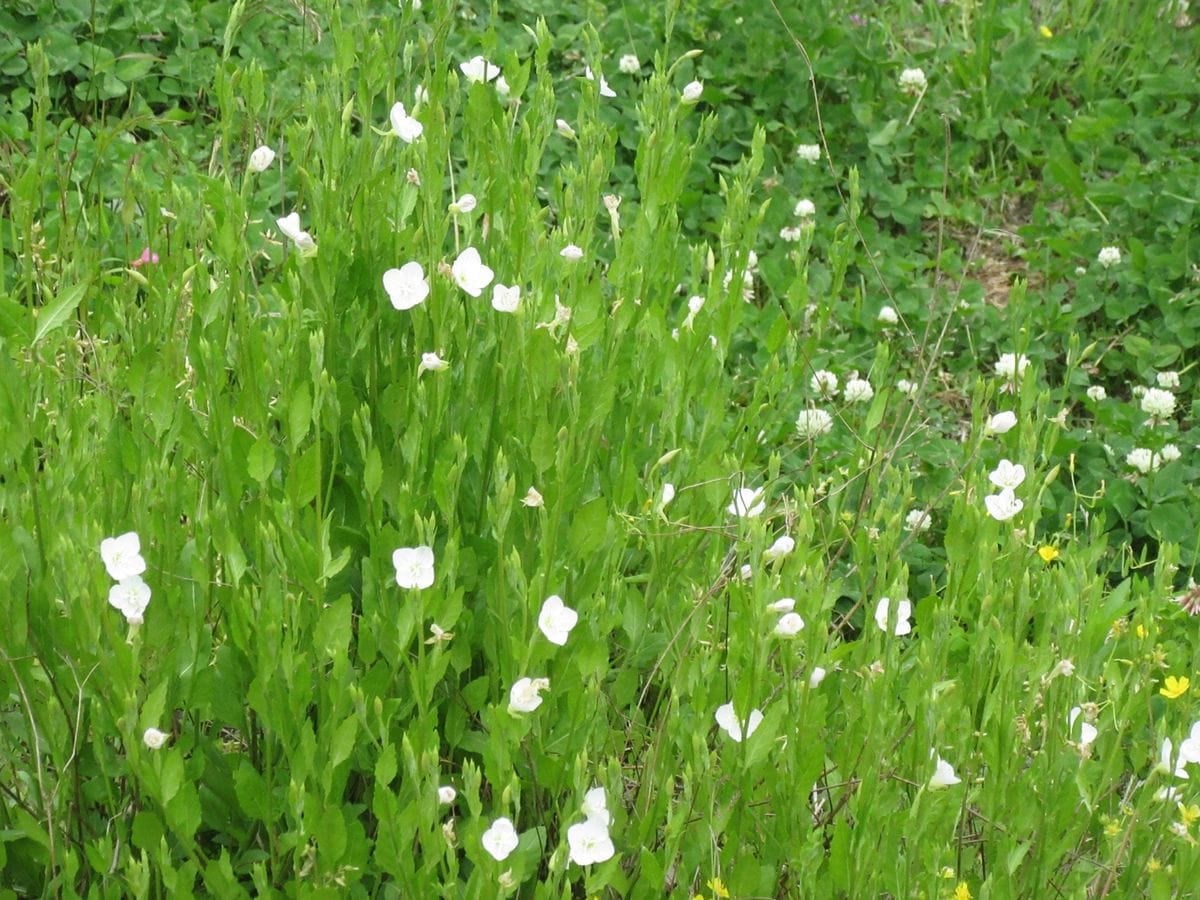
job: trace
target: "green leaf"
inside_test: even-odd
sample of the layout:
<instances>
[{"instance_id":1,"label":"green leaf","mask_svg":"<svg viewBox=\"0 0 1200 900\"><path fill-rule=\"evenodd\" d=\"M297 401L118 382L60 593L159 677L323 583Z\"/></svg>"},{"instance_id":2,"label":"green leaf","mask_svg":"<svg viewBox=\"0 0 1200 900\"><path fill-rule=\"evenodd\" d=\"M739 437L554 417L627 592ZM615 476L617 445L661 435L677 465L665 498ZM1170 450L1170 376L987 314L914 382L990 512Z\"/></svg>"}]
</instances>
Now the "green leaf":
<instances>
[{"instance_id":1,"label":"green leaf","mask_svg":"<svg viewBox=\"0 0 1200 900\"><path fill-rule=\"evenodd\" d=\"M87 289L87 283L81 283L73 286L61 292L54 300L35 311L37 325L34 333L33 344L37 344L51 331L64 323L76 309L82 301Z\"/></svg>"},{"instance_id":2,"label":"green leaf","mask_svg":"<svg viewBox=\"0 0 1200 900\"><path fill-rule=\"evenodd\" d=\"M247 459L247 472L253 479L261 484L265 484L273 472L275 465L275 452L273 443L264 435L258 439L252 447Z\"/></svg>"}]
</instances>

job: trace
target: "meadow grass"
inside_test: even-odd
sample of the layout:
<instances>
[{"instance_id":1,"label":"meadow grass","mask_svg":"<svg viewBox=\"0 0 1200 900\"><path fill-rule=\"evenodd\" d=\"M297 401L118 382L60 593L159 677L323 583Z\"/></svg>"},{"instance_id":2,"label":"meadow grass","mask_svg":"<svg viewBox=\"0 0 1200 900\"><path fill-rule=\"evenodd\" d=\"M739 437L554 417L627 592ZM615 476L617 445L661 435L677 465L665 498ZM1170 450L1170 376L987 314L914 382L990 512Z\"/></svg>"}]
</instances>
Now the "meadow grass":
<instances>
[{"instance_id":1,"label":"meadow grass","mask_svg":"<svg viewBox=\"0 0 1200 900\"><path fill-rule=\"evenodd\" d=\"M1196 352L1200 339L1196 252L1196 35L1183 4L1022 3L710 5L351 3L237 4L64 7L39 32L37 1L5 13L0 324L0 896L1186 897L1200 878L1200 754Z\"/></svg>"}]
</instances>

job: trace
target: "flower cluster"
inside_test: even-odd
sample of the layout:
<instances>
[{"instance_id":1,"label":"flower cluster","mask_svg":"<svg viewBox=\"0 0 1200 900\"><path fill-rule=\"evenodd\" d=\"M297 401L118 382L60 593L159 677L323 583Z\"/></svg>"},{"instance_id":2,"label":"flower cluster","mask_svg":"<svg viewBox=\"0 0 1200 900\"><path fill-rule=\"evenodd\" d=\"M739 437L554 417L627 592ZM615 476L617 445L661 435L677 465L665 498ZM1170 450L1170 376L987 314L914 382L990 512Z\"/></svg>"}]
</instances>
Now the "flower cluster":
<instances>
[{"instance_id":1,"label":"flower cluster","mask_svg":"<svg viewBox=\"0 0 1200 900\"><path fill-rule=\"evenodd\" d=\"M151 590L141 577L147 568L146 563L140 552L140 539L136 532L130 532L102 540L100 547L100 554L109 575L116 583L109 591L108 602L123 614L131 625L142 625L145 611L151 598Z\"/></svg>"},{"instance_id":2,"label":"flower cluster","mask_svg":"<svg viewBox=\"0 0 1200 900\"><path fill-rule=\"evenodd\" d=\"M1025 480L1025 470L1023 466L1011 463L1008 459L1002 459L995 470L989 474L989 481L999 489L998 493L986 496L984 501L988 514L997 521L1006 521L1020 513L1024 506L1023 502L1015 496L1015 491Z\"/></svg>"}]
</instances>

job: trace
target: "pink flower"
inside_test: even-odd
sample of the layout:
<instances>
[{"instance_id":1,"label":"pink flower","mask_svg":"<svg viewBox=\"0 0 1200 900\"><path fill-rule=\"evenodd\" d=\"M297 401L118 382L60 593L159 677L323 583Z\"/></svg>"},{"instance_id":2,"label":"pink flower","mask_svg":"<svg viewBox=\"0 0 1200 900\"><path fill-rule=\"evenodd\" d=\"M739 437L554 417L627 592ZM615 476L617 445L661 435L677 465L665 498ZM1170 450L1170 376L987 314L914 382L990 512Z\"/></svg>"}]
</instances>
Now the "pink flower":
<instances>
[{"instance_id":1,"label":"pink flower","mask_svg":"<svg viewBox=\"0 0 1200 900\"><path fill-rule=\"evenodd\" d=\"M159 261L159 255L151 251L150 247L145 247L142 252L139 258L130 261L130 266L134 268L139 268L144 265L151 264L157 264Z\"/></svg>"}]
</instances>

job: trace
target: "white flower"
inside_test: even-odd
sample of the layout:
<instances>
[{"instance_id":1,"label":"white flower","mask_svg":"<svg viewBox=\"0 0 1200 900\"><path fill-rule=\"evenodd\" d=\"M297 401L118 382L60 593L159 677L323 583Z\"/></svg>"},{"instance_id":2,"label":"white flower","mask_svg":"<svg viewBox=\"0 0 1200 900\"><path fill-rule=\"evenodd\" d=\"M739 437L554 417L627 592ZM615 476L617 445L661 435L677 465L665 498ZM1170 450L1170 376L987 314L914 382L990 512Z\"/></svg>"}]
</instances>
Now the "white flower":
<instances>
[{"instance_id":1,"label":"white flower","mask_svg":"<svg viewBox=\"0 0 1200 900\"><path fill-rule=\"evenodd\" d=\"M1052 679L1057 676L1071 677L1074 673L1075 669L1074 663L1068 658L1064 658L1057 663L1047 676L1047 680Z\"/></svg>"},{"instance_id":2,"label":"white flower","mask_svg":"<svg viewBox=\"0 0 1200 900\"><path fill-rule=\"evenodd\" d=\"M136 532L131 531L115 537L103 539L100 545L100 554L110 577L117 581L144 573L146 569L146 562L140 554L140 539Z\"/></svg>"},{"instance_id":3,"label":"white flower","mask_svg":"<svg viewBox=\"0 0 1200 900\"><path fill-rule=\"evenodd\" d=\"M520 502L528 508L541 508L544 504L544 498L535 487L531 486Z\"/></svg>"},{"instance_id":4,"label":"white flower","mask_svg":"<svg viewBox=\"0 0 1200 900\"><path fill-rule=\"evenodd\" d=\"M734 490L732 503L726 508L728 513L735 516L752 518L761 514L765 509L765 501L761 500L764 492L762 488L742 488Z\"/></svg>"},{"instance_id":5,"label":"white flower","mask_svg":"<svg viewBox=\"0 0 1200 900\"><path fill-rule=\"evenodd\" d=\"M569 139L575 139L576 135L573 129L567 121L561 118L556 119L556 129L560 135Z\"/></svg>"},{"instance_id":6,"label":"white flower","mask_svg":"<svg viewBox=\"0 0 1200 900\"><path fill-rule=\"evenodd\" d=\"M520 303L520 287L516 285L509 287L497 282L493 287L492 299L491 304L496 311L504 313L516 313Z\"/></svg>"},{"instance_id":7,"label":"white flower","mask_svg":"<svg viewBox=\"0 0 1200 900\"><path fill-rule=\"evenodd\" d=\"M739 576L741 580L746 581L750 580L753 576L753 569L751 565L747 564L743 564L739 570Z\"/></svg>"},{"instance_id":8,"label":"white flower","mask_svg":"<svg viewBox=\"0 0 1200 900\"><path fill-rule=\"evenodd\" d=\"M582 248L574 244L568 244L561 250L559 255L563 258L572 262L580 260L584 256Z\"/></svg>"},{"instance_id":9,"label":"white flower","mask_svg":"<svg viewBox=\"0 0 1200 900\"><path fill-rule=\"evenodd\" d=\"M1023 501L1016 498L1012 489L1004 488L998 494L985 496L984 501L988 514L997 521L1007 521L1019 513L1023 508Z\"/></svg>"},{"instance_id":10,"label":"white flower","mask_svg":"<svg viewBox=\"0 0 1200 900\"><path fill-rule=\"evenodd\" d=\"M660 497L660 507L665 507L672 502L676 494L676 487L671 483L666 481L663 485Z\"/></svg>"},{"instance_id":11,"label":"white flower","mask_svg":"<svg viewBox=\"0 0 1200 900\"><path fill-rule=\"evenodd\" d=\"M430 286L425 277L423 267L417 262L411 261L401 267L387 270L382 277L382 283L394 308L398 310L408 310L424 302L430 291Z\"/></svg>"},{"instance_id":12,"label":"white flower","mask_svg":"<svg viewBox=\"0 0 1200 900\"><path fill-rule=\"evenodd\" d=\"M1023 354L1019 355L1011 353L1005 353L1000 356L994 366L995 375L1010 381L1014 381L1018 378L1022 377L1029 363L1028 358Z\"/></svg>"},{"instance_id":13,"label":"white flower","mask_svg":"<svg viewBox=\"0 0 1200 900\"><path fill-rule=\"evenodd\" d=\"M750 713L747 721L743 722L735 714L732 702L721 705L716 711L715 719L720 728L725 731L733 741L740 742L745 738L750 737L763 721L763 714L760 710L754 709ZM743 733L743 724L745 728Z\"/></svg>"},{"instance_id":14,"label":"white flower","mask_svg":"<svg viewBox=\"0 0 1200 900\"><path fill-rule=\"evenodd\" d=\"M816 210L814 203L809 199L801 199L796 204L794 208L794 215L799 218L811 218L815 216Z\"/></svg>"},{"instance_id":15,"label":"white flower","mask_svg":"<svg viewBox=\"0 0 1200 900\"><path fill-rule=\"evenodd\" d=\"M827 674L826 670L822 667L818 666L813 668L808 681L808 685L809 689L816 689L823 681Z\"/></svg>"},{"instance_id":16,"label":"white flower","mask_svg":"<svg viewBox=\"0 0 1200 900\"><path fill-rule=\"evenodd\" d=\"M146 747L152 750L156 750L163 747L168 737L168 734L153 727L149 727L144 732L143 737L143 741Z\"/></svg>"},{"instance_id":17,"label":"white flower","mask_svg":"<svg viewBox=\"0 0 1200 900\"><path fill-rule=\"evenodd\" d=\"M420 138L423 132L423 125L415 118L408 115L403 103L397 101L391 108L389 115L393 133L403 141L410 144Z\"/></svg>"},{"instance_id":18,"label":"white flower","mask_svg":"<svg viewBox=\"0 0 1200 900\"><path fill-rule=\"evenodd\" d=\"M902 92L909 95L917 95L923 92L927 86L927 80L925 74L921 68L906 68L901 73L899 79L899 87Z\"/></svg>"},{"instance_id":19,"label":"white flower","mask_svg":"<svg viewBox=\"0 0 1200 900\"><path fill-rule=\"evenodd\" d=\"M395 579L398 587L421 590L430 587L435 580L434 563L434 553L430 547L423 545L411 548L399 548L394 551L392 559L395 570Z\"/></svg>"},{"instance_id":20,"label":"white flower","mask_svg":"<svg viewBox=\"0 0 1200 900\"><path fill-rule=\"evenodd\" d=\"M1077 266L1074 271L1076 276L1081 276L1086 275L1087 271L1085 267L1081 266Z\"/></svg>"},{"instance_id":21,"label":"white flower","mask_svg":"<svg viewBox=\"0 0 1200 900\"><path fill-rule=\"evenodd\" d=\"M774 541L772 545L763 552L764 559L771 561L780 559L794 551L795 545L794 539L787 535L783 535Z\"/></svg>"},{"instance_id":22,"label":"white flower","mask_svg":"<svg viewBox=\"0 0 1200 900\"><path fill-rule=\"evenodd\" d=\"M484 57L477 55L468 61L460 64L459 69L468 80L473 83L486 82L496 79L501 73L500 68L488 62Z\"/></svg>"},{"instance_id":23,"label":"white flower","mask_svg":"<svg viewBox=\"0 0 1200 900\"><path fill-rule=\"evenodd\" d=\"M611 824L611 816L607 808L605 787L597 787L587 791L581 809L587 819L599 822L606 827Z\"/></svg>"},{"instance_id":24,"label":"white flower","mask_svg":"<svg viewBox=\"0 0 1200 900\"><path fill-rule=\"evenodd\" d=\"M418 377L426 371L431 371L436 372L445 370L449 367L449 363L443 359L435 352L422 353L421 361L418 367Z\"/></svg>"},{"instance_id":25,"label":"white flower","mask_svg":"<svg viewBox=\"0 0 1200 900\"><path fill-rule=\"evenodd\" d=\"M919 390L919 385L907 379L899 379L896 384L897 390L902 394L909 397L915 397Z\"/></svg>"},{"instance_id":26,"label":"white flower","mask_svg":"<svg viewBox=\"0 0 1200 900\"><path fill-rule=\"evenodd\" d=\"M1169 389L1176 389L1180 387L1180 377L1178 372L1174 371L1164 371L1156 373L1156 383L1160 388Z\"/></svg>"},{"instance_id":27,"label":"white flower","mask_svg":"<svg viewBox=\"0 0 1200 900\"><path fill-rule=\"evenodd\" d=\"M787 612L778 621L774 629L775 634L782 637L793 637L799 633L805 626L804 621L800 615L794 612Z\"/></svg>"},{"instance_id":28,"label":"white flower","mask_svg":"<svg viewBox=\"0 0 1200 900\"><path fill-rule=\"evenodd\" d=\"M431 635L424 643L427 645L436 645L443 642L448 642L454 638L454 633L446 631L436 623L431 623L429 627Z\"/></svg>"},{"instance_id":29,"label":"white flower","mask_svg":"<svg viewBox=\"0 0 1200 900\"><path fill-rule=\"evenodd\" d=\"M503 75L499 75L495 81L494 86L497 93L503 97L508 97L510 91L510 87Z\"/></svg>"},{"instance_id":30,"label":"white flower","mask_svg":"<svg viewBox=\"0 0 1200 900\"><path fill-rule=\"evenodd\" d=\"M1185 767L1190 759L1183 754L1183 748L1188 742L1184 741L1178 754L1172 755L1173 745L1170 738L1164 738L1161 746L1159 768L1177 778L1184 779L1190 779Z\"/></svg>"},{"instance_id":31,"label":"white flower","mask_svg":"<svg viewBox=\"0 0 1200 900\"><path fill-rule=\"evenodd\" d=\"M530 678L526 677L518 680L512 687L510 691L510 700L508 708L510 713L530 713L537 709L543 701L541 692L549 689L550 684L548 678Z\"/></svg>"},{"instance_id":32,"label":"white flower","mask_svg":"<svg viewBox=\"0 0 1200 900\"><path fill-rule=\"evenodd\" d=\"M926 531L930 528L932 523L930 515L926 510L914 509L907 513L904 527L906 531L915 532L921 532Z\"/></svg>"},{"instance_id":33,"label":"white flower","mask_svg":"<svg viewBox=\"0 0 1200 900\"><path fill-rule=\"evenodd\" d=\"M802 144L797 146L796 151L796 155L803 161L811 164L815 164L820 160L821 154L821 149L819 145L815 144Z\"/></svg>"},{"instance_id":34,"label":"white flower","mask_svg":"<svg viewBox=\"0 0 1200 900\"><path fill-rule=\"evenodd\" d=\"M462 195L456 200L449 205L448 210L453 214L468 214L476 208L477 204L477 199L473 194L467 193Z\"/></svg>"},{"instance_id":35,"label":"white flower","mask_svg":"<svg viewBox=\"0 0 1200 900\"><path fill-rule=\"evenodd\" d=\"M1094 741L1098 734L1098 730L1092 725L1085 720L1081 723L1080 730L1080 737L1078 742L1081 748L1086 747ZM1073 732L1076 720L1080 717L1082 710L1080 706L1075 706L1070 710L1068 720L1069 732Z\"/></svg>"},{"instance_id":36,"label":"white flower","mask_svg":"<svg viewBox=\"0 0 1200 900\"><path fill-rule=\"evenodd\" d=\"M121 580L110 588L108 603L123 613L129 624L140 625L143 621L144 612L151 598L151 590L144 582L140 575L132 575Z\"/></svg>"},{"instance_id":37,"label":"white flower","mask_svg":"<svg viewBox=\"0 0 1200 900\"><path fill-rule=\"evenodd\" d=\"M1147 389L1146 387L1141 385L1136 386L1132 387L1131 392L1134 397L1140 399L1146 393Z\"/></svg>"},{"instance_id":38,"label":"white flower","mask_svg":"<svg viewBox=\"0 0 1200 900\"><path fill-rule=\"evenodd\" d=\"M1165 420L1173 414L1176 404L1176 397L1168 391L1158 388L1148 388L1142 396L1140 403L1142 411L1150 415L1152 420Z\"/></svg>"},{"instance_id":39,"label":"white flower","mask_svg":"<svg viewBox=\"0 0 1200 900\"><path fill-rule=\"evenodd\" d=\"M491 825L481 836L481 842L485 850L497 861L502 861L508 857L518 845L519 841L517 833L511 820L506 817L502 817L493 821Z\"/></svg>"},{"instance_id":40,"label":"white flower","mask_svg":"<svg viewBox=\"0 0 1200 900\"><path fill-rule=\"evenodd\" d=\"M1015 464L1006 459L1001 459L996 469L989 474L989 481L997 487L1002 488L1015 489L1023 483L1026 474L1023 465Z\"/></svg>"},{"instance_id":41,"label":"white flower","mask_svg":"<svg viewBox=\"0 0 1200 900\"><path fill-rule=\"evenodd\" d=\"M700 99L703 92L703 83L697 80L693 80L684 87L681 96L682 102L689 105L697 103Z\"/></svg>"},{"instance_id":42,"label":"white flower","mask_svg":"<svg viewBox=\"0 0 1200 900\"><path fill-rule=\"evenodd\" d=\"M796 602L794 598L783 598L768 605L768 610L781 613L791 612L794 609Z\"/></svg>"},{"instance_id":43,"label":"white flower","mask_svg":"<svg viewBox=\"0 0 1200 900\"><path fill-rule=\"evenodd\" d=\"M596 76L589 67L585 67L585 78L598 82L600 96L608 98L613 98L617 96L611 88L602 74Z\"/></svg>"},{"instance_id":44,"label":"white flower","mask_svg":"<svg viewBox=\"0 0 1200 900\"><path fill-rule=\"evenodd\" d=\"M909 600L903 599L896 602L895 616L896 620L894 629L890 633L901 636L911 633L912 628L911 623L912 604ZM891 611L892 600L885 596L878 601L874 615L877 626L885 632L889 632L889 618Z\"/></svg>"},{"instance_id":45,"label":"white flower","mask_svg":"<svg viewBox=\"0 0 1200 900\"><path fill-rule=\"evenodd\" d=\"M1158 454L1153 454L1149 449L1143 448L1136 448L1126 455L1125 461L1128 465L1137 470L1143 474L1147 474L1158 469L1161 458Z\"/></svg>"},{"instance_id":46,"label":"white flower","mask_svg":"<svg viewBox=\"0 0 1200 900\"><path fill-rule=\"evenodd\" d=\"M300 222L298 213L294 212L287 216L277 219L276 223L281 233L294 242L303 255L308 255L316 251L316 243L309 233L300 228Z\"/></svg>"},{"instance_id":47,"label":"white flower","mask_svg":"<svg viewBox=\"0 0 1200 900\"><path fill-rule=\"evenodd\" d=\"M886 305L880 309L876 320L885 325L894 325L898 323L899 319L898 314L893 307Z\"/></svg>"},{"instance_id":48,"label":"white flower","mask_svg":"<svg viewBox=\"0 0 1200 900\"><path fill-rule=\"evenodd\" d=\"M535 326L535 330L544 328L548 330L556 337L559 329L565 326L570 322L572 314L571 308L562 305L559 297L556 293L555 298L555 313L553 319L547 322L539 323Z\"/></svg>"},{"instance_id":49,"label":"white flower","mask_svg":"<svg viewBox=\"0 0 1200 900\"><path fill-rule=\"evenodd\" d=\"M613 857L615 850L606 824L598 819L588 818L583 822L572 825L567 830L570 860L579 865L586 865L605 862Z\"/></svg>"},{"instance_id":50,"label":"white flower","mask_svg":"<svg viewBox=\"0 0 1200 900\"><path fill-rule=\"evenodd\" d=\"M838 387L838 380L835 374L826 370L818 370L813 375L810 381L810 385L811 389L818 393L824 398L828 399L836 394Z\"/></svg>"},{"instance_id":51,"label":"white flower","mask_svg":"<svg viewBox=\"0 0 1200 900\"><path fill-rule=\"evenodd\" d=\"M1121 262L1121 253L1119 247L1109 246L1101 248L1098 254L1097 261L1103 268L1107 269Z\"/></svg>"},{"instance_id":52,"label":"white flower","mask_svg":"<svg viewBox=\"0 0 1200 900\"><path fill-rule=\"evenodd\" d=\"M874 390L867 379L853 378L847 382L842 395L847 403L858 403L870 401L874 395Z\"/></svg>"},{"instance_id":53,"label":"white flower","mask_svg":"<svg viewBox=\"0 0 1200 900\"><path fill-rule=\"evenodd\" d=\"M449 805L453 803L457 796L457 791L453 786L447 785L437 787L437 794L439 803L443 805Z\"/></svg>"},{"instance_id":54,"label":"white flower","mask_svg":"<svg viewBox=\"0 0 1200 900\"><path fill-rule=\"evenodd\" d=\"M1011 411L1004 411L995 414L989 418L985 424L985 434L1005 434L1017 424L1017 416Z\"/></svg>"},{"instance_id":55,"label":"white flower","mask_svg":"<svg viewBox=\"0 0 1200 900\"><path fill-rule=\"evenodd\" d=\"M640 63L637 56L632 54L626 54L620 57L618 65L619 71L625 74L636 74L640 69Z\"/></svg>"},{"instance_id":56,"label":"white flower","mask_svg":"<svg viewBox=\"0 0 1200 900\"><path fill-rule=\"evenodd\" d=\"M1159 456L1163 464L1175 461L1182 457L1181 451L1177 445L1169 443L1163 446Z\"/></svg>"},{"instance_id":57,"label":"white flower","mask_svg":"<svg viewBox=\"0 0 1200 900\"><path fill-rule=\"evenodd\" d=\"M1094 402L1101 402L1107 398L1107 394L1104 387L1099 385L1092 385L1087 388L1086 393L1087 398Z\"/></svg>"},{"instance_id":58,"label":"white flower","mask_svg":"<svg viewBox=\"0 0 1200 900\"><path fill-rule=\"evenodd\" d=\"M576 611L566 606L561 598L553 594L544 601L538 616L538 627L549 641L559 646L565 645L570 632L578 622L578 615Z\"/></svg>"},{"instance_id":59,"label":"white flower","mask_svg":"<svg viewBox=\"0 0 1200 900\"><path fill-rule=\"evenodd\" d=\"M1181 742L1179 749L1179 758L1183 761L1195 764L1200 764L1200 721L1197 721L1192 727L1188 737Z\"/></svg>"},{"instance_id":60,"label":"white flower","mask_svg":"<svg viewBox=\"0 0 1200 900\"><path fill-rule=\"evenodd\" d=\"M793 243L800 241L803 236L803 231L801 227L785 227L780 230L779 235L782 240Z\"/></svg>"},{"instance_id":61,"label":"white flower","mask_svg":"<svg viewBox=\"0 0 1200 900\"><path fill-rule=\"evenodd\" d=\"M414 113L416 108L429 102L430 96L427 88L422 84L417 84L414 90Z\"/></svg>"},{"instance_id":62,"label":"white flower","mask_svg":"<svg viewBox=\"0 0 1200 900\"><path fill-rule=\"evenodd\" d=\"M269 146L263 145L256 148L250 155L248 166L250 172L255 173L260 173L268 169L276 157L275 151Z\"/></svg>"},{"instance_id":63,"label":"white flower","mask_svg":"<svg viewBox=\"0 0 1200 900\"><path fill-rule=\"evenodd\" d=\"M459 254L452 266L452 273L455 283L465 292L473 297L478 297L484 289L492 282L494 275L493 270L482 264L479 252L473 247L468 247Z\"/></svg>"},{"instance_id":64,"label":"white flower","mask_svg":"<svg viewBox=\"0 0 1200 900\"><path fill-rule=\"evenodd\" d=\"M953 766L938 756L936 761L935 772L928 783L929 790L940 790L960 783L961 779L956 776Z\"/></svg>"}]
</instances>

